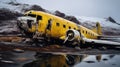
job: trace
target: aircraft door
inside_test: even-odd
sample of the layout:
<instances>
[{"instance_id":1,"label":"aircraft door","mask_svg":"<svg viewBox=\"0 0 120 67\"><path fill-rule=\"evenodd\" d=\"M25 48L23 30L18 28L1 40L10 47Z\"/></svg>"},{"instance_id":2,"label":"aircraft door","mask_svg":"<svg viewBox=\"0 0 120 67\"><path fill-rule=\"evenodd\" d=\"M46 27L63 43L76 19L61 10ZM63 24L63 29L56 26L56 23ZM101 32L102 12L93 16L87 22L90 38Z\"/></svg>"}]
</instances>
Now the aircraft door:
<instances>
[{"instance_id":1,"label":"aircraft door","mask_svg":"<svg viewBox=\"0 0 120 67\"><path fill-rule=\"evenodd\" d=\"M42 16L37 16L36 23L36 31L38 31L39 24L42 19Z\"/></svg>"},{"instance_id":2,"label":"aircraft door","mask_svg":"<svg viewBox=\"0 0 120 67\"><path fill-rule=\"evenodd\" d=\"M50 31L51 29L52 24L52 20L50 19L49 18L47 28L46 29Z\"/></svg>"},{"instance_id":3,"label":"aircraft door","mask_svg":"<svg viewBox=\"0 0 120 67\"><path fill-rule=\"evenodd\" d=\"M49 19L46 27L46 34L49 38L51 36L51 32L52 28L51 30L52 26L52 21L53 23L52 19Z\"/></svg>"},{"instance_id":4,"label":"aircraft door","mask_svg":"<svg viewBox=\"0 0 120 67\"><path fill-rule=\"evenodd\" d=\"M33 20L27 20L27 24L28 28L32 29L30 28L32 28L32 24Z\"/></svg>"}]
</instances>

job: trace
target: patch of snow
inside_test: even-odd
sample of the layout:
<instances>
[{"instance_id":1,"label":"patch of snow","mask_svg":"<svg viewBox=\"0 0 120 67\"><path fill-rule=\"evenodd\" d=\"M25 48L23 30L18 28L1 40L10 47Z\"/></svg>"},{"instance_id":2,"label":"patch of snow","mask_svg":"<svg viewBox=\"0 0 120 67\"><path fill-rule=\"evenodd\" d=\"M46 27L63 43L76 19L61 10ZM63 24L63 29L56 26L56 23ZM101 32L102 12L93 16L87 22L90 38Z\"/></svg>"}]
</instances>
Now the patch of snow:
<instances>
[{"instance_id":1,"label":"patch of snow","mask_svg":"<svg viewBox=\"0 0 120 67\"><path fill-rule=\"evenodd\" d=\"M110 22L105 19L93 17L89 17L81 16L76 16L76 17L82 24L87 23L91 25L97 23L95 22L99 22L100 23L102 27L107 27L114 28L118 28L116 29L120 28L120 25Z\"/></svg>"},{"instance_id":2,"label":"patch of snow","mask_svg":"<svg viewBox=\"0 0 120 67\"><path fill-rule=\"evenodd\" d=\"M91 17L80 16L76 16L76 18L82 23L80 24L84 24L88 27L90 27L95 26L96 22L99 22L103 28L106 28L103 30L108 29L120 29L120 25L107 21L105 18L101 18ZM26 2L26 4L22 2L19 0L0 0L0 8L7 8L11 10L12 11L16 11L21 13L25 12L23 10L31 7L33 5L28 5L30 4ZM54 14L55 11L51 10L48 11L47 9L46 12L53 14ZM15 5L9 4L10 2L19 3L19 5ZM116 31L115 30L115 32L116 32Z\"/></svg>"},{"instance_id":3,"label":"patch of snow","mask_svg":"<svg viewBox=\"0 0 120 67\"><path fill-rule=\"evenodd\" d=\"M24 12L21 10L28 8L32 7L29 5L20 3L19 5L13 5L8 3L13 2L16 4L20 2L17 2L13 0L1 0L0 3L0 8L6 8L11 10L12 11L16 11L20 13Z\"/></svg>"}]
</instances>

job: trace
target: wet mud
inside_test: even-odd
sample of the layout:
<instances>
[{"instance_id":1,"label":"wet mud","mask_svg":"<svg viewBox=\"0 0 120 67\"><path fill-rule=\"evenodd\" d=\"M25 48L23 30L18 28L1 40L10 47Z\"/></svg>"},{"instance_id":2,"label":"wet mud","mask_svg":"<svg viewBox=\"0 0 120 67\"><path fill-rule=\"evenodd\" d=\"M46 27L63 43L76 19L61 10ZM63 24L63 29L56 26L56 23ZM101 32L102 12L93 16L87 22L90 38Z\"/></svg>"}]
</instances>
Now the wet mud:
<instances>
[{"instance_id":1,"label":"wet mud","mask_svg":"<svg viewBox=\"0 0 120 67\"><path fill-rule=\"evenodd\" d=\"M42 47L37 47L33 45L29 44L31 43L27 43L25 42L30 40L28 39L26 40L25 38L14 36L0 36L0 67L97 67L105 67L103 66L110 67L119 67L120 65L119 63L120 59L120 49L119 47L115 48L102 48L100 49L91 47L83 48L77 48L79 47L72 48L64 46L62 46L55 44L50 45Z\"/></svg>"}]
</instances>

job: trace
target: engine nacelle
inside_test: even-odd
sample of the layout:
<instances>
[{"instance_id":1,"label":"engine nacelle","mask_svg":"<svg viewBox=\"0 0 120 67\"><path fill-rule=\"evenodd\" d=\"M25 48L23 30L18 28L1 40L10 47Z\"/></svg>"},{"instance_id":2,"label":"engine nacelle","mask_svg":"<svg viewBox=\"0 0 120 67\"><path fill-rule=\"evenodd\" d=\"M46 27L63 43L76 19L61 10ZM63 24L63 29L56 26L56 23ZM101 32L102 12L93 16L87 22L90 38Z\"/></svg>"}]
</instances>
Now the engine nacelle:
<instances>
[{"instance_id":1,"label":"engine nacelle","mask_svg":"<svg viewBox=\"0 0 120 67\"><path fill-rule=\"evenodd\" d=\"M67 40L70 41L76 40L80 40L80 34L77 30L71 29L67 31L66 34Z\"/></svg>"}]
</instances>

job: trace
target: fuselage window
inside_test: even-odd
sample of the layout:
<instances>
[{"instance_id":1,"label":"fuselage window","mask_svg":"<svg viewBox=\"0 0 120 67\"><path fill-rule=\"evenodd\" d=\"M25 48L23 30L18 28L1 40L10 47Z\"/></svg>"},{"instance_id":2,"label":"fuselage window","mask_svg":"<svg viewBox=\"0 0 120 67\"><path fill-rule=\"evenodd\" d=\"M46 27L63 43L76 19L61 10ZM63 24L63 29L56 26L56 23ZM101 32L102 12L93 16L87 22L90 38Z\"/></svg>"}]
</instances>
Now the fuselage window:
<instances>
[{"instance_id":1,"label":"fuselage window","mask_svg":"<svg viewBox=\"0 0 120 67\"><path fill-rule=\"evenodd\" d=\"M70 29L71 29L70 25L69 28Z\"/></svg>"},{"instance_id":2,"label":"fuselage window","mask_svg":"<svg viewBox=\"0 0 120 67\"><path fill-rule=\"evenodd\" d=\"M63 25L63 28L66 28L66 25Z\"/></svg>"},{"instance_id":3,"label":"fuselage window","mask_svg":"<svg viewBox=\"0 0 120 67\"><path fill-rule=\"evenodd\" d=\"M86 33L87 35L87 30Z\"/></svg>"},{"instance_id":4,"label":"fuselage window","mask_svg":"<svg viewBox=\"0 0 120 67\"><path fill-rule=\"evenodd\" d=\"M52 20L50 19L49 18L47 28L45 29L51 30Z\"/></svg>"},{"instance_id":5,"label":"fuselage window","mask_svg":"<svg viewBox=\"0 0 120 67\"><path fill-rule=\"evenodd\" d=\"M84 34L84 29L83 32Z\"/></svg>"},{"instance_id":6,"label":"fuselage window","mask_svg":"<svg viewBox=\"0 0 120 67\"><path fill-rule=\"evenodd\" d=\"M76 28L73 29L76 30Z\"/></svg>"},{"instance_id":7,"label":"fuselage window","mask_svg":"<svg viewBox=\"0 0 120 67\"><path fill-rule=\"evenodd\" d=\"M40 20L42 20L42 16L37 16L37 21Z\"/></svg>"},{"instance_id":8,"label":"fuselage window","mask_svg":"<svg viewBox=\"0 0 120 67\"><path fill-rule=\"evenodd\" d=\"M60 24L58 23L56 23L56 26L60 26Z\"/></svg>"}]
</instances>

